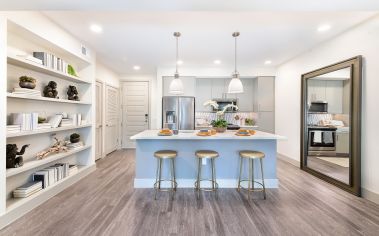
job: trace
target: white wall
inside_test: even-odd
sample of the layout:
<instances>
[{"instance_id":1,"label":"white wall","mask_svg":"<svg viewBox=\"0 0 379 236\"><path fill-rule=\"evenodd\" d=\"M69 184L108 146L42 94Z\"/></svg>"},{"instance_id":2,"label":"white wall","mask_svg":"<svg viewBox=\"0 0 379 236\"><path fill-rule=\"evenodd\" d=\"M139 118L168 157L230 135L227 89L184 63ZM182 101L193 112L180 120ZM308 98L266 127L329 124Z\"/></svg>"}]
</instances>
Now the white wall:
<instances>
[{"instance_id":1,"label":"white wall","mask_svg":"<svg viewBox=\"0 0 379 236\"><path fill-rule=\"evenodd\" d=\"M303 54L280 66L278 69L276 81L276 122L275 124L277 133L288 137L288 141L279 142L278 147L278 152L296 160L300 160L300 130L301 74L359 55L362 55L364 59L363 66L363 72L362 131L362 187L366 190L379 194L379 159L378 130L379 114L378 107L379 95L378 91L379 85L379 68L378 64L379 60L379 16L377 16L359 25L331 40L324 43Z\"/></svg>"},{"instance_id":2,"label":"white wall","mask_svg":"<svg viewBox=\"0 0 379 236\"><path fill-rule=\"evenodd\" d=\"M97 61L96 62L96 79L104 83L114 87L119 88L120 82L120 76L116 73L102 64L101 62Z\"/></svg>"}]
</instances>

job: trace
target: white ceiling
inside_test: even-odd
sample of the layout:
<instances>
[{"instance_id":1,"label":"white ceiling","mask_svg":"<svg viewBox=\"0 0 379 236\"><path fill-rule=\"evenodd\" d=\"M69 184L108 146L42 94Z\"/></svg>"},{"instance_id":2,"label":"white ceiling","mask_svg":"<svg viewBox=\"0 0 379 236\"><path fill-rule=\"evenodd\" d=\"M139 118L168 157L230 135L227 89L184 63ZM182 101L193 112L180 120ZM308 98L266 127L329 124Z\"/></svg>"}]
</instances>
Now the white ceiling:
<instances>
[{"instance_id":1,"label":"white ceiling","mask_svg":"<svg viewBox=\"0 0 379 236\"><path fill-rule=\"evenodd\" d=\"M40 0L2 0L0 3L0 9L5 10L118 10L141 11L229 11L233 10L244 11L305 11L350 11L373 10L379 10L379 0L106 0Z\"/></svg>"},{"instance_id":2,"label":"white ceiling","mask_svg":"<svg viewBox=\"0 0 379 236\"><path fill-rule=\"evenodd\" d=\"M46 15L75 36L81 39L96 50L98 60L119 74L154 73L159 66L175 66L175 40L172 33L179 30L182 34L180 41L180 59L184 61L183 66L214 66L213 61L217 59L222 61L221 67L233 65L234 43L231 33L237 30L241 32L238 43L238 66L263 67L265 60L272 60L271 66L276 66L328 39L333 37L376 14L375 12L211 12L175 11L135 12L113 11L46 11ZM103 33L97 34L90 31L89 26L93 23L100 24L103 28ZM317 27L323 24L330 24L332 29L323 33L318 32ZM140 71L133 71L134 64L142 67Z\"/></svg>"}]
</instances>

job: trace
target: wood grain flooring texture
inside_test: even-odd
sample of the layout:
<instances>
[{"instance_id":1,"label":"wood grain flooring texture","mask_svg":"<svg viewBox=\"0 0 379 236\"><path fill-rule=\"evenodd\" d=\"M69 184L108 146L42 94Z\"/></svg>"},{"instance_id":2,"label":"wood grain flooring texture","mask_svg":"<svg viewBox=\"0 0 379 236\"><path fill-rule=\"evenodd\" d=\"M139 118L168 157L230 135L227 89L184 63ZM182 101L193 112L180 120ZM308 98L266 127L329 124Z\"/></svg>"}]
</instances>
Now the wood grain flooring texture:
<instances>
[{"instance_id":1,"label":"wood grain flooring texture","mask_svg":"<svg viewBox=\"0 0 379 236\"><path fill-rule=\"evenodd\" d=\"M249 202L244 192L240 193L233 189L220 189L218 199L211 193L204 193L199 201L192 189L178 189L174 201L170 200L168 193L160 193L157 201L153 200L153 189L133 189L134 167L134 150L115 152L98 162L96 171L27 214L1 231L0 235L15 235L19 236L28 235L71 235L159 235L231 235L235 236L242 235L379 235L379 206L364 199L353 196L306 173L294 166L278 159L278 175L280 183L280 189L267 189L267 200L262 199L261 193L256 193Z\"/></svg>"}]
</instances>

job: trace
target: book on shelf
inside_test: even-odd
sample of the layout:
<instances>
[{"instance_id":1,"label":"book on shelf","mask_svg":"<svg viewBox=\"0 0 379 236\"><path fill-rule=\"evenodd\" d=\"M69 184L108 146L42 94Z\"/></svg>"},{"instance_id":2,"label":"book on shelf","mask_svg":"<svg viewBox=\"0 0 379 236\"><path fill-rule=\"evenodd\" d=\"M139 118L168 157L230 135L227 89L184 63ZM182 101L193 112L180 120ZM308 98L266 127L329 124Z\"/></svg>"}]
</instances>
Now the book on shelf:
<instances>
[{"instance_id":1,"label":"book on shelf","mask_svg":"<svg viewBox=\"0 0 379 236\"><path fill-rule=\"evenodd\" d=\"M62 115L55 115L51 116L48 120L48 123L50 123L52 127L52 128L56 128L59 127L60 124L62 120Z\"/></svg>"},{"instance_id":2,"label":"book on shelf","mask_svg":"<svg viewBox=\"0 0 379 236\"><path fill-rule=\"evenodd\" d=\"M34 57L31 55L17 55L17 57L20 57L27 61L29 61L40 65L44 65L43 64L42 60L38 59L39 58Z\"/></svg>"},{"instance_id":3,"label":"book on shelf","mask_svg":"<svg viewBox=\"0 0 379 236\"><path fill-rule=\"evenodd\" d=\"M69 165L69 176L77 173L78 172L78 168L77 165Z\"/></svg>"},{"instance_id":4,"label":"book on shelf","mask_svg":"<svg viewBox=\"0 0 379 236\"><path fill-rule=\"evenodd\" d=\"M63 73L68 74L68 69L67 71L68 63L66 62L60 58L55 55L49 53L43 52L33 52L33 57L34 57L42 61L42 65L50 69L52 69Z\"/></svg>"},{"instance_id":5,"label":"book on shelf","mask_svg":"<svg viewBox=\"0 0 379 236\"><path fill-rule=\"evenodd\" d=\"M35 182L30 182L23 185L17 188L13 191L13 196L16 198L23 198L28 197L41 190L42 188L42 182L40 181L33 181Z\"/></svg>"},{"instance_id":6,"label":"book on shelf","mask_svg":"<svg viewBox=\"0 0 379 236\"><path fill-rule=\"evenodd\" d=\"M60 124L59 126L61 127L74 126L74 122L73 119L67 118L63 119L62 119Z\"/></svg>"},{"instance_id":7,"label":"book on shelf","mask_svg":"<svg viewBox=\"0 0 379 236\"><path fill-rule=\"evenodd\" d=\"M21 125L7 125L7 133L17 133L21 132Z\"/></svg>"},{"instance_id":8,"label":"book on shelf","mask_svg":"<svg viewBox=\"0 0 379 236\"><path fill-rule=\"evenodd\" d=\"M20 127L20 131L29 131L42 129L47 127L51 128L51 125L47 123L45 124L38 124L38 113L34 112L35 113L12 113L11 116L11 121L12 125L19 125ZM15 126L9 128L10 132L14 132L19 128L15 128Z\"/></svg>"},{"instance_id":9,"label":"book on shelf","mask_svg":"<svg viewBox=\"0 0 379 236\"><path fill-rule=\"evenodd\" d=\"M14 87L12 94L27 96L40 97L41 97L41 91L37 90L24 88L20 88L16 87L15 89Z\"/></svg>"},{"instance_id":10,"label":"book on shelf","mask_svg":"<svg viewBox=\"0 0 379 236\"><path fill-rule=\"evenodd\" d=\"M47 170L42 170L35 172L33 175L33 181L41 181L42 183L42 187L44 190L47 186L48 187L49 182L48 177L49 174Z\"/></svg>"},{"instance_id":11,"label":"book on shelf","mask_svg":"<svg viewBox=\"0 0 379 236\"><path fill-rule=\"evenodd\" d=\"M84 142L80 141L76 143L69 143L66 145L69 150L70 150L82 147L84 146Z\"/></svg>"},{"instance_id":12,"label":"book on shelf","mask_svg":"<svg viewBox=\"0 0 379 236\"><path fill-rule=\"evenodd\" d=\"M36 125L38 126L34 129L36 130L51 129L52 127L50 123L41 123Z\"/></svg>"},{"instance_id":13,"label":"book on shelf","mask_svg":"<svg viewBox=\"0 0 379 236\"><path fill-rule=\"evenodd\" d=\"M73 113L75 114L70 114L69 117L72 121L72 123L74 126L78 126L82 125L82 115L79 113Z\"/></svg>"}]
</instances>

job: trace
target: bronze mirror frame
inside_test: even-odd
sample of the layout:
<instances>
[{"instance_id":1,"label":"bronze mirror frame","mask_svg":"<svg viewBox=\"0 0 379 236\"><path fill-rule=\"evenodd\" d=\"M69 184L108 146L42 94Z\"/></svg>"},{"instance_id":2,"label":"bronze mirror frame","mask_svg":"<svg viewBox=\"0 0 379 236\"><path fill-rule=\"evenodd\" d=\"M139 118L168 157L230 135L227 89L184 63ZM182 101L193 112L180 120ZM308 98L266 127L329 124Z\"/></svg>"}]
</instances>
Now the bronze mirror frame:
<instances>
[{"instance_id":1,"label":"bronze mirror frame","mask_svg":"<svg viewBox=\"0 0 379 236\"><path fill-rule=\"evenodd\" d=\"M361 122L362 78L362 56L357 56L310 72L309 72L302 75L301 88L301 153L300 168L305 171L346 191L358 196L361 196ZM350 136L349 140L350 148L350 159L349 184L347 184L308 167L306 158L308 151L307 105L307 100L308 96L307 91L307 79L349 67L351 68L351 83L350 92L351 96L350 103Z\"/></svg>"}]
</instances>

